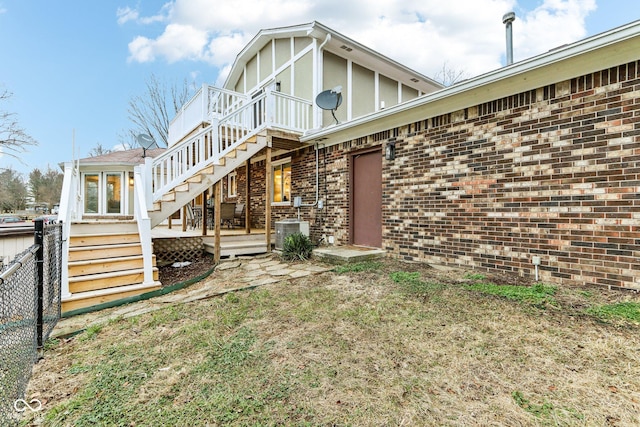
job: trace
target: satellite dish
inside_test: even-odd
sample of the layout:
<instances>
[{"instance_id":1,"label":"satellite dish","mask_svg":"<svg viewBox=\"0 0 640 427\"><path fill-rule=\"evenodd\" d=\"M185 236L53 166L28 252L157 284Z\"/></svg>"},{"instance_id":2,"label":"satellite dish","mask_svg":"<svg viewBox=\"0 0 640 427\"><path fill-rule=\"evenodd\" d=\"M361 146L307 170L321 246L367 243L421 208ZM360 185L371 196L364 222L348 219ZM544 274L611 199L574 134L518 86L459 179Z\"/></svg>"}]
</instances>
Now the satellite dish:
<instances>
[{"instance_id":1,"label":"satellite dish","mask_svg":"<svg viewBox=\"0 0 640 427\"><path fill-rule=\"evenodd\" d=\"M315 100L317 106L324 110L330 110L335 121L337 125L339 122L335 116L335 112L342 102L342 97L341 93L342 87L337 85L335 88L326 90L318 94Z\"/></svg>"},{"instance_id":2,"label":"satellite dish","mask_svg":"<svg viewBox=\"0 0 640 427\"><path fill-rule=\"evenodd\" d=\"M150 135L144 134L139 134L136 138L137 143L143 148L143 158L146 157L146 150L155 147L153 146L158 147L154 140Z\"/></svg>"}]
</instances>

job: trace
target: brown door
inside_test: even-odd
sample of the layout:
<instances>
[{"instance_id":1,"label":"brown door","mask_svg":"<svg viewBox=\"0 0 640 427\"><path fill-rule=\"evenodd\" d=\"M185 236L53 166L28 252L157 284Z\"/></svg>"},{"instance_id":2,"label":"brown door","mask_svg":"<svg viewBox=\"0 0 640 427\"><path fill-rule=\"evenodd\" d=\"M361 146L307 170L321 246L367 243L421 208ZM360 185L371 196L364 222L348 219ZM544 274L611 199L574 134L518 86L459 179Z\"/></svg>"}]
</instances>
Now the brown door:
<instances>
[{"instance_id":1,"label":"brown door","mask_svg":"<svg viewBox=\"0 0 640 427\"><path fill-rule=\"evenodd\" d=\"M380 150L352 155L352 182L351 186L352 202L352 244L373 247L382 247L382 156Z\"/></svg>"}]
</instances>

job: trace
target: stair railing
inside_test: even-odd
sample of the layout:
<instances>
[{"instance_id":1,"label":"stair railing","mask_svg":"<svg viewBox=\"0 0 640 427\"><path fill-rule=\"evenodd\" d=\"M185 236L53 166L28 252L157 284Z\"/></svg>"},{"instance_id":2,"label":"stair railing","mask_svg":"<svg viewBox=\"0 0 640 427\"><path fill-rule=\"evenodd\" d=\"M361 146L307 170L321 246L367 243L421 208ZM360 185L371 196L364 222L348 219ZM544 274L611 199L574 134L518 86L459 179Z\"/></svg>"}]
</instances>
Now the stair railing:
<instances>
[{"instance_id":1,"label":"stair railing","mask_svg":"<svg viewBox=\"0 0 640 427\"><path fill-rule=\"evenodd\" d=\"M74 163L70 162L65 163L63 182L60 200L58 218L62 223L62 259L61 298L65 299L71 296L69 289L68 265L69 249L69 239L72 219L74 219L78 216L80 183L79 171Z\"/></svg>"},{"instance_id":2,"label":"stair railing","mask_svg":"<svg viewBox=\"0 0 640 427\"><path fill-rule=\"evenodd\" d=\"M171 147L153 160L146 174L150 176L147 186L148 193L153 195L148 203L148 209L152 208L152 203L199 171L211 165L218 165L221 158L266 128L273 127L298 132L303 132L311 127L312 102L267 89L250 100L246 100L241 95L221 89L216 89L219 96L211 107L213 111L210 120L210 125L196 133L184 141Z\"/></svg>"},{"instance_id":3,"label":"stair railing","mask_svg":"<svg viewBox=\"0 0 640 427\"><path fill-rule=\"evenodd\" d=\"M134 217L136 221L140 238L143 260L143 284L148 285L154 283L152 258L153 256L151 230L151 221L148 215L144 191L143 180L145 165L134 166Z\"/></svg>"}]
</instances>

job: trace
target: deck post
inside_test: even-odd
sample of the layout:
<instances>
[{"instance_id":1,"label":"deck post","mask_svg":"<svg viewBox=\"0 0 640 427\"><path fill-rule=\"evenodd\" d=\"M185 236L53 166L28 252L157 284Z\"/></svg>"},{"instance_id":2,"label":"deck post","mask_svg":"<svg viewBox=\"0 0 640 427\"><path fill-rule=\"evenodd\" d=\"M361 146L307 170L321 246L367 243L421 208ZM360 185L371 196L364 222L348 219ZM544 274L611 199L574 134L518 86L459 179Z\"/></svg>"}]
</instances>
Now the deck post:
<instances>
[{"instance_id":1,"label":"deck post","mask_svg":"<svg viewBox=\"0 0 640 427\"><path fill-rule=\"evenodd\" d=\"M266 239L267 253L271 253L271 205L272 183L272 150L271 137L267 137L266 159L265 164L266 171L265 172L266 179L265 180L265 235Z\"/></svg>"},{"instance_id":2,"label":"deck post","mask_svg":"<svg viewBox=\"0 0 640 427\"><path fill-rule=\"evenodd\" d=\"M246 162L246 169L245 192L246 197L245 204L245 230L246 234L251 234L251 220L250 222L251 213L251 162L249 158Z\"/></svg>"},{"instance_id":3,"label":"deck post","mask_svg":"<svg viewBox=\"0 0 640 427\"><path fill-rule=\"evenodd\" d=\"M220 192L220 188L221 182L217 181L214 185L214 195L218 195L218 197L214 197L214 214L217 213L217 218L214 219L214 263L216 264L220 262L221 250L221 227L220 221L221 197L219 197Z\"/></svg>"},{"instance_id":4,"label":"deck post","mask_svg":"<svg viewBox=\"0 0 640 427\"><path fill-rule=\"evenodd\" d=\"M185 204L182 208L182 232L186 232L187 228L187 207Z\"/></svg>"},{"instance_id":5,"label":"deck post","mask_svg":"<svg viewBox=\"0 0 640 427\"><path fill-rule=\"evenodd\" d=\"M206 188L202 194L202 234L203 236L207 236L207 226L208 228L207 219L207 202L208 190L207 192Z\"/></svg>"}]
</instances>

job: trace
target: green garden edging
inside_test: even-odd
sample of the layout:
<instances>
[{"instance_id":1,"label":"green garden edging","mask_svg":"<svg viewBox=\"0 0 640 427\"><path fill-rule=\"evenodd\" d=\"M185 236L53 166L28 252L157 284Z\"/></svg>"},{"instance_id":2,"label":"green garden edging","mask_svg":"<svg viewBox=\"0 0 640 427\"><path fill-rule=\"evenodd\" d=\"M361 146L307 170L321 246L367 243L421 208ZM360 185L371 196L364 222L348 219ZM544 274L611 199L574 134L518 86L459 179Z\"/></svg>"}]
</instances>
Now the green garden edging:
<instances>
[{"instance_id":1,"label":"green garden edging","mask_svg":"<svg viewBox=\"0 0 640 427\"><path fill-rule=\"evenodd\" d=\"M141 301L147 300L154 297L165 295L174 291L180 290L202 280L212 274L217 266L217 263L209 270L201 275L176 284L152 291L133 296L120 299L99 304L62 313L60 318L66 318L89 313Z\"/></svg>"}]
</instances>

